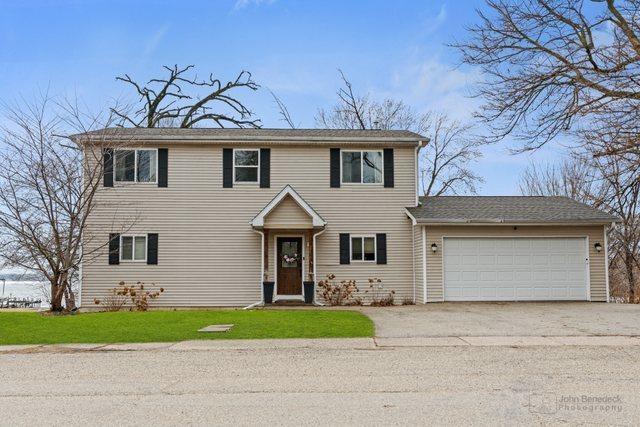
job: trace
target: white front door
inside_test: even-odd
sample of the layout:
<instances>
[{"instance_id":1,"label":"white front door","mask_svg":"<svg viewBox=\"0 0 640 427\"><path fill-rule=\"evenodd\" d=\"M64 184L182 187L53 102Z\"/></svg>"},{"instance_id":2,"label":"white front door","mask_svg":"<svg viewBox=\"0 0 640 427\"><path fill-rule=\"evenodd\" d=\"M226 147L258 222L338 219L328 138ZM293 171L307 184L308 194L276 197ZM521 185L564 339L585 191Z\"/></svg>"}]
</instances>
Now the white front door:
<instances>
[{"instance_id":1,"label":"white front door","mask_svg":"<svg viewBox=\"0 0 640 427\"><path fill-rule=\"evenodd\" d=\"M587 244L585 238L444 238L443 247L443 265L444 299L448 301L507 301L530 300L587 300L589 296L587 284L588 278Z\"/></svg>"}]
</instances>

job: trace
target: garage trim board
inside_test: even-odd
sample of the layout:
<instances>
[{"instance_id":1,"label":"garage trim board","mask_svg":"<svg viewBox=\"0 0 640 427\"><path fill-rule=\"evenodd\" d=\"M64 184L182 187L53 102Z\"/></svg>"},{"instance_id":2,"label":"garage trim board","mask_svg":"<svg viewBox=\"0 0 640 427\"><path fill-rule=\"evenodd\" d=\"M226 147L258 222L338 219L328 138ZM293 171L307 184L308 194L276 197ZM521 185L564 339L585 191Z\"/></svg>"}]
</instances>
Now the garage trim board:
<instances>
[{"instance_id":1,"label":"garage trim board","mask_svg":"<svg viewBox=\"0 0 640 427\"><path fill-rule=\"evenodd\" d=\"M455 236L442 236L442 272L443 300L448 301L526 301L567 300L590 301L589 256L589 236L540 236ZM482 268L483 262L493 264L493 268ZM456 266L447 269L448 264Z\"/></svg>"}]
</instances>

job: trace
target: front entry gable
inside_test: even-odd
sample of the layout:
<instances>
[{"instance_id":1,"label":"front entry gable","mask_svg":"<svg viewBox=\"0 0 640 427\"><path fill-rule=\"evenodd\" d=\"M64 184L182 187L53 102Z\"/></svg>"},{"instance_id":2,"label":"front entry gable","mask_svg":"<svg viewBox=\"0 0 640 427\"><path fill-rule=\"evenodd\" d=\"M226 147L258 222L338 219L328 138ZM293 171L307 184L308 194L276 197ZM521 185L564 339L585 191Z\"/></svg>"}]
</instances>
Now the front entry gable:
<instances>
[{"instance_id":1,"label":"front entry gable","mask_svg":"<svg viewBox=\"0 0 640 427\"><path fill-rule=\"evenodd\" d=\"M257 228L317 228L326 226L326 221L288 184L258 213L251 222L252 227Z\"/></svg>"}]
</instances>

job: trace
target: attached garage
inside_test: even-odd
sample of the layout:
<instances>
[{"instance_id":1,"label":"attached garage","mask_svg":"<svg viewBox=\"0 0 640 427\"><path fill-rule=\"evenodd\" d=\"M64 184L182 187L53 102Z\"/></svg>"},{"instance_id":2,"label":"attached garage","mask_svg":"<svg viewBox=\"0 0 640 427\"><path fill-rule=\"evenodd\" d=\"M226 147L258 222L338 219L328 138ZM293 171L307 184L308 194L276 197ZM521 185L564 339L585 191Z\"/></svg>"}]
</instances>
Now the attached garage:
<instances>
[{"instance_id":1,"label":"attached garage","mask_svg":"<svg viewBox=\"0 0 640 427\"><path fill-rule=\"evenodd\" d=\"M533 238L529 237L482 238L444 237L443 242L443 263L444 301L487 301L552 300L588 300L588 271L586 237Z\"/></svg>"},{"instance_id":2,"label":"attached garage","mask_svg":"<svg viewBox=\"0 0 640 427\"><path fill-rule=\"evenodd\" d=\"M483 197L441 196L422 198L418 208L408 208L407 213L414 227L415 280L419 302L466 301L608 301L607 242L606 231L617 218L566 197Z\"/></svg>"}]
</instances>

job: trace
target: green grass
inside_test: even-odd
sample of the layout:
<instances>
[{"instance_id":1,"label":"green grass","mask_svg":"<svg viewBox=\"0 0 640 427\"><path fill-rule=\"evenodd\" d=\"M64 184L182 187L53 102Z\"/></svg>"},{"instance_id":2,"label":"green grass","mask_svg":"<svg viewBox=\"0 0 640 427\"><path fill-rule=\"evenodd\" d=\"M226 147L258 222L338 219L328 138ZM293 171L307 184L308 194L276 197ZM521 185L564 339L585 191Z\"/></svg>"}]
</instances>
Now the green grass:
<instances>
[{"instance_id":1,"label":"green grass","mask_svg":"<svg viewBox=\"0 0 640 427\"><path fill-rule=\"evenodd\" d=\"M199 311L171 311L88 313L64 316L45 316L31 312L0 312L0 345L17 344L98 343L164 342L198 339L253 339L276 338L327 338L372 337L375 330L372 321L361 313L353 311L306 310L205 310ZM223 333L201 333L196 330L212 324L235 324L231 331Z\"/></svg>"}]
</instances>

